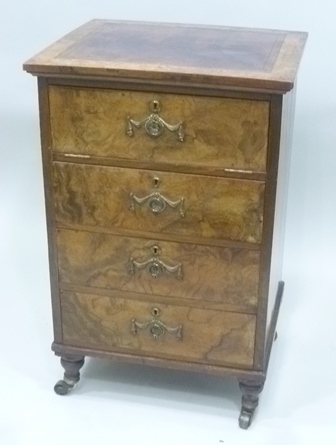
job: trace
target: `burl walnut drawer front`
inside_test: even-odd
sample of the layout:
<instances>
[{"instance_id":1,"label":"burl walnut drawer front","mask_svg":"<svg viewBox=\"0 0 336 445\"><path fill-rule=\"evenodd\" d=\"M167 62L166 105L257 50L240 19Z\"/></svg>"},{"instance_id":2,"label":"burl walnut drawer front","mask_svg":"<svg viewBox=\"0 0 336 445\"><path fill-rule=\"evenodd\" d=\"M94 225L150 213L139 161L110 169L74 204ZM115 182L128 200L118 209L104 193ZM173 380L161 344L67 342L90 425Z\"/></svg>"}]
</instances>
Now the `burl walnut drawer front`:
<instances>
[{"instance_id":1,"label":"burl walnut drawer front","mask_svg":"<svg viewBox=\"0 0 336 445\"><path fill-rule=\"evenodd\" d=\"M269 116L269 103L265 101L139 92L55 86L49 86L52 149L56 152L63 153L80 154L167 164L223 168L244 169L263 172L266 168L266 162Z\"/></svg>"},{"instance_id":2,"label":"burl walnut drawer front","mask_svg":"<svg viewBox=\"0 0 336 445\"><path fill-rule=\"evenodd\" d=\"M141 231L218 239L227 239L257 243L261 242L264 187L264 182L201 176L188 174L156 172L141 170L85 165L81 164L56 162L53 166L54 197L56 220L60 223L89 225Z\"/></svg>"},{"instance_id":3,"label":"burl walnut drawer front","mask_svg":"<svg viewBox=\"0 0 336 445\"><path fill-rule=\"evenodd\" d=\"M223 303L241 308L247 307L256 309L257 304L260 251L248 250L149 240L137 238L121 237L106 234L69 230L57 230L57 236L59 273L61 284L70 284L169 297Z\"/></svg>"},{"instance_id":4,"label":"burl walnut drawer front","mask_svg":"<svg viewBox=\"0 0 336 445\"><path fill-rule=\"evenodd\" d=\"M171 358L180 360L251 368L253 364L255 327L256 323L255 316L251 315L193 308L181 306L148 303L120 298L112 298L88 294L62 291L61 296L63 336L64 344L102 350L126 352L157 357Z\"/></svg>"}]
</instances>

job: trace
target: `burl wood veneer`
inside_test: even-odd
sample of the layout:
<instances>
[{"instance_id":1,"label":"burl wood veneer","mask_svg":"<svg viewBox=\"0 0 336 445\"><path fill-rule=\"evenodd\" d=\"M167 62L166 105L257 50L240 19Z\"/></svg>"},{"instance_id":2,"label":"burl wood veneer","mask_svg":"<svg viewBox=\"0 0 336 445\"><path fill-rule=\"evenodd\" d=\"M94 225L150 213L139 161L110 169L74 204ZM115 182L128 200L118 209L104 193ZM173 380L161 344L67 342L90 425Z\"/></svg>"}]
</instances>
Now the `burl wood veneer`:
<instances>
[{"instance_id":1,"label":"burl wood veneer","mask_svg":"<svg viewBox=\"0 0 336 445\"><path fill-rule=\"evenodd\" d=\"M62 286L74 284L87 287L130 292L154 296L159 301L165 301L167 297L176 299L176 303L180 303L182 299L189 300L197 300L205 306L210 303L217 303L218 308L230 309L232 311L256 313L257 309L259 274L260 252L256 250L239 249L183 243L168 242L159 240L117 236L104 233L93 233L89 231L60 230L57 233L59 275ZM171 267L181 266L170 273L166 273L157 279L149 280L147 268L132 271L132 260L143 263L151 258L158 258ZM161 246L159 253L154 251L157 245Z\"/></svg>"},{"instance_id":2,"label":"burl wood veneer","mask_svg":"<svg viewBox=\"0 0 336 445\"><path fill-rule=\"evenodd\" d=\"M65 344L96 348L105 350L148 355L168 359L186 360L203 363L240 366L253 369L254 341L256 317L249 314L240 314L232 312L194 308L189 306L170 305L159 303L153 308L153 303L134 300L63 291L61 297L63 336ZM157 341L149 341L158 321L174 331L162 336L158 335ZM153 326L140 326L136 324L152 323ZM156 309L161 316L154 316ZM134 319L134 330L131 328Z\"/></svg>"},{"instance_id":3,"label":"burl wood veneer","mask_svg":"<svg viewBox=\"0 0 336 445\"><path fill-rule=\"evenodd\" d=\"M129 230L136 230L173 235L182 235L186 237L196 237L235 240L256 243L261 243L264 193L264 182L181 174L101 166L94 166L56 162L53 166L53 176L55 219L61 224L78 224L89 226L111 227ZM144 198L153 193L159 193L166 198L177 203L175 207L168 206L160 215L147 210L150 199L142 203L137 202L137 198ZM153 186L156 177L159 178L159 186Z\"/></svg>"},{"instance_id":4,"label":"burl wood veneer","mask_svg":"<svg viewBox=\"0 0 336 445\"><path fill-rule=\"evenodd\" d=\"M85 356L109 357L156 366L237 377L243 396L239 423L242 428L249 428L265 380L284 287L281 276L282 254L290 146L297 70L307 35L296 32L93 20L58 41L25 63L24 68L38 77L42 149L47 219L54 332L53 352L60 355L65 377L55 385L56 394L66 394L78 381Z\"/></svg>"},{"instance_id":5,"label":"burl wood veneer","mask_svg":"<svg viewBox=\"0 0 336 445\"><path fill-rule=\"evenodd\" d=\"M166 132L159 138L148 139L148 134L134 129L134 138L125 138L125 120L129 116L140 120L151 112L148 106L153 99L153 93L86 88L73 88L52 86L49 93L52 145L54 152L80 154L94 156L143 161L172 165L205 166L241 169L265 172L266 166L269 108L269 102L265 101L245 100L229 98L224 100L216 97L188 96L173 94L156 93L154 98L162 104L162 117L168 122L177 123L177 118L184 123L186 135L182 145L178 138Z\"/></svg>"}]
</instances>

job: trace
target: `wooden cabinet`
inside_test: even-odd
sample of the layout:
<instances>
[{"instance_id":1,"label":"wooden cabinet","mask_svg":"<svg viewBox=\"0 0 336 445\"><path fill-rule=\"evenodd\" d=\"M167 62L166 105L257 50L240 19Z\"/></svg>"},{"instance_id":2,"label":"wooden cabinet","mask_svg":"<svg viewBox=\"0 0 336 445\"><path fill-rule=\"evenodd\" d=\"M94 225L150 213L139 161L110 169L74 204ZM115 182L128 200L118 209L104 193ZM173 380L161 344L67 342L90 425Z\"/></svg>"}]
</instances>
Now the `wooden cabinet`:
<instances>
[{"instance_id":1,"label":"wooden cabinet","mask_svg":"<svg viewBox=\"0 0 336 445\"><path fill-rule=\"evenodd\" d=\"M42 144L54 327L53 351L58 355L65 370L64 378L54 386L57 394L66 394L78 381L85 356L111 357L158 366L237 377L243 393L239 423L244 429L249 426L265 380L284 286L280 278L296 72L306 39L306 33L93 20L57 42L24 64L25 69L38 77Z\"/></svg>"}]
</instances>

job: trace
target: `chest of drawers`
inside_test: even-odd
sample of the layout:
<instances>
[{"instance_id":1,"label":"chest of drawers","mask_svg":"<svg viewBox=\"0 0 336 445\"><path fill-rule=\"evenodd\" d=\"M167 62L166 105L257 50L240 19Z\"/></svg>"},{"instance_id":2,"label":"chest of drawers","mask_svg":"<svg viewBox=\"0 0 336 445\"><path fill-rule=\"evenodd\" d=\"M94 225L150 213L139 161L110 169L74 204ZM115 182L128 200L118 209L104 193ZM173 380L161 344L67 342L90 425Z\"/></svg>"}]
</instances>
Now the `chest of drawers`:
<instances>
[{"instance_id":1,"label":"chest of drawers","mask_svg":"<svg viewBox=\"0 0 336 445\"><path fill-rule=\"evenodd\" d=\"M264 384L284 286L281 277L283 233L296 73L306 38L306 33L226 28L120 22L93 20L60 40L28 61L23 67L38 78L54 333L53 351L58 355L65 370L64 378L54 386L57 394L66 394L78 381L85 356L99 356L165 367L237 377L243 394L239 423L244 429L249 426Z\"/></svg>"}]
</instances>

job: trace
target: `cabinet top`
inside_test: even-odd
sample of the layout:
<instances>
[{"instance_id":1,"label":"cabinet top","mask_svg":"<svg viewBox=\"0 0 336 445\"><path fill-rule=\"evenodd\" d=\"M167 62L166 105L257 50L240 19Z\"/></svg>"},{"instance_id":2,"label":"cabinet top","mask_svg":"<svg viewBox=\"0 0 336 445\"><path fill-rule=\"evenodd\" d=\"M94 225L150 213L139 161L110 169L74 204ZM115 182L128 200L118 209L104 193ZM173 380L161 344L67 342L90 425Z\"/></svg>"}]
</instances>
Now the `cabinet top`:
<instances>
[{"instance_id":1,"label":"cabinet top","mask_svg":"<svg viewBox=\"0 0 336 445\"><path fill-rule=\"evenodd\" d=\"M23 66L26 71L40 76L75 77L140 80L152 83L195 84L211 86L265 90L284 92L292 89L307 36L307 33L258 29L206 26L99 20L92 20L62 38L26 62Z\"/></svg>"}]
</instances>

